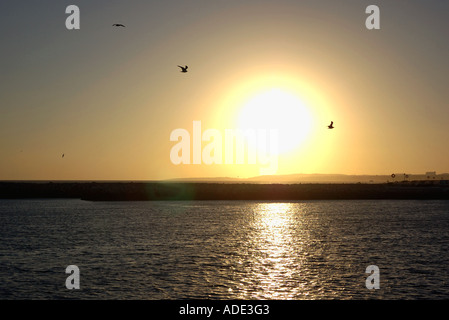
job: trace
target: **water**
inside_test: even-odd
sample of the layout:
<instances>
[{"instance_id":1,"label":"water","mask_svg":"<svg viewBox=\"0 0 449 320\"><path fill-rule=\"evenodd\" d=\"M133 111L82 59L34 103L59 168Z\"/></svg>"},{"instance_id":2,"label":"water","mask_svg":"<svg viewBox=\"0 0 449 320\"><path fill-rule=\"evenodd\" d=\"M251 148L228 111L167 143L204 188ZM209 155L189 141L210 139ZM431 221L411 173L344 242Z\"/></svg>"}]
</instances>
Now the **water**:
<instances>
[{"instance_id":1,"label":"water","mask_svg":"<svg viewBox=\"0 0 449 320\"><path fill-rule=\"evenodd\" d=\"M56 200L0 200L0 299L7 299L283 299L449 299L449 201L322 201L278 202L237 201L183 202L93 202L60 199ZM66 277L65 268L74 264L80 268L80 290L68 290L65 285ZM365 280L370 275L364 272L369 265L377 265L380 271L380 290L367 290Z\"/></svg>"}]
</instances>

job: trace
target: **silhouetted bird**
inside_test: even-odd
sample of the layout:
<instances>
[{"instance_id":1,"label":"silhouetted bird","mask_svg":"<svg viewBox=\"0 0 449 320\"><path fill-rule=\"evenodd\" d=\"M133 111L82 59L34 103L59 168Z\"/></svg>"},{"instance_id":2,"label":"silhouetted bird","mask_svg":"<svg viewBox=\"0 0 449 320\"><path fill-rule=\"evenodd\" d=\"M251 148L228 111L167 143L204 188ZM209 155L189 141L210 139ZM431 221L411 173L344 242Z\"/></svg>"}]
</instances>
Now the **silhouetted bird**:
<instances>
[{"instance_id":1,"label":"silhouetted bird","mask_svg":"<svg viewBox=\"0 0 449 320\"><path fill-rule=\"evenodd\" d=\"M113 26L118 27L126 27L122 24L113 24Z\"/></svg>"},{"instance_id":2,"label":"silhouetted bird","mask_svg":"<svg viewBox=\"0 0 449 320\"><path fill-rule=\"evenodd\" d=\"M333 121L331 121L331 123L328 127L328 129L333 129L334 128L333 125Z\"/></svg>"},{"instance_id":3,"label":"silhouetted bird","mask_svg":"<svg viewBox=\"0 0 449 320\"><path fill-rule=\"evenodd\" d=\"M187 64L185 67L183 67L178 65L178 67L180 67L182 69L181 72L186 73L188 68Z\"/></svg>"},{"instance_id":4,"label":"silhouetted bird","mask_svg":"<svg viewBox=\"0 0 449 320\"><path fill-rule=\"evenodd\" d=\"M64 154L62 154L62 158L64 158Z\"/></svg>"}]
</instances>

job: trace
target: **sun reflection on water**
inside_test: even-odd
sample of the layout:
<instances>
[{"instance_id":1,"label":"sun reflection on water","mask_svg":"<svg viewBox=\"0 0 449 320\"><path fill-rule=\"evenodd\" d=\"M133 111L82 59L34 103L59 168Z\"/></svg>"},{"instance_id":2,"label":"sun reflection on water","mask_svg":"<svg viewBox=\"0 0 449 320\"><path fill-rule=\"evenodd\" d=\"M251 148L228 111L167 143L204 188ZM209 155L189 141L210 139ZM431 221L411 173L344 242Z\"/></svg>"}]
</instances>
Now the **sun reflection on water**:
<instances>
[{"instance_id":1,"label":"sun reflection on water","mask_svg":"<svg viewBox=\"0 0 449 320\"><path fill-rule=\"evenodd\" d=\"M245 263L245 271L242 275L237 290L239 299L292 299L301 295L307 295L302 289L303 284L298 281L301 275L301 247L298 241L298 218L298 204L286 203L264 203L255 205L250 231L247 236L247 242L244 249L245 260L240 263Z\"/></svg>"}]
</instances>

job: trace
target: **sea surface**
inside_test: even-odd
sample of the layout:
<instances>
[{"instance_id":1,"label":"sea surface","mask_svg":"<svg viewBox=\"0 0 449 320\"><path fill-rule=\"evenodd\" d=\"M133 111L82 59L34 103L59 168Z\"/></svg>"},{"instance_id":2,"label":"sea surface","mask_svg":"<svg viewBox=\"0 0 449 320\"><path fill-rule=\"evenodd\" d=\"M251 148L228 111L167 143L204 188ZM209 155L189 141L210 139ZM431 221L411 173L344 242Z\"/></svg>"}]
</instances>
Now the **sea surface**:
<instances>
[{"instance_id":1,"label":"sea surface","mask_svg":"<svg viewBox=\"0 0 449 320\"><path fill-rule=\"evenodd\" d=\"M145 300L166 299L272 299L281 300L334 299L449 299L449 201L353 201L321 201L265 202L256 201L92 202L72 199L0 200L0 299L141 299ZM368 289L365 280L371 275L365 271L372 264L379 268L379 289ZM80 289L68 289L65 282L72 275L65 270L70 265L78 266Z\"/></svg>"}]
</instances>

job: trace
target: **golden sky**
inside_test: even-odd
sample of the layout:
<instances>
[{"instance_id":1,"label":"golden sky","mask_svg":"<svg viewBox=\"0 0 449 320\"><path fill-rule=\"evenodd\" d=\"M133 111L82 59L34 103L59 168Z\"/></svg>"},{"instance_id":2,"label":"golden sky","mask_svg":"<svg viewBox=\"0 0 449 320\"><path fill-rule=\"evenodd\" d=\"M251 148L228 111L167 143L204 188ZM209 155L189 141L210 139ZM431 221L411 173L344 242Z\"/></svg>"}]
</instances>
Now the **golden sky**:
<instances>
[{"instance_id":1,"label":"golden sky","mask_svg":"<svg viewBox=\"0 0 449 320\"><path fill-rule=\"evenodd\" d=\"M34 1L30 3L3 0L0 4L1 69L0 105L0 180L152 180L193 177L249 177L260 175L261 164L173 164L169 154L177 142L169 140L175 129L185 129L193 140L193 121L201 121L202 132L211 128L223 136L223 160L225 129L256 126L271 126L280 132L276 174L315 173L369 174L449 172L449 122L449 25L447 1L364 1L354 0L264 1L260 0L148 1ZM67 30L65 8L73 3L80 8L80 30ZM364 11L371 3L380 7L380 30L367 30L365 22L369 15ZM189 65L188 73L181 73L178 65ZM115 23L123 23L127 28L111 27ZM333 120L335 129L326 129Z\"/></svg>"}]
</instances>

